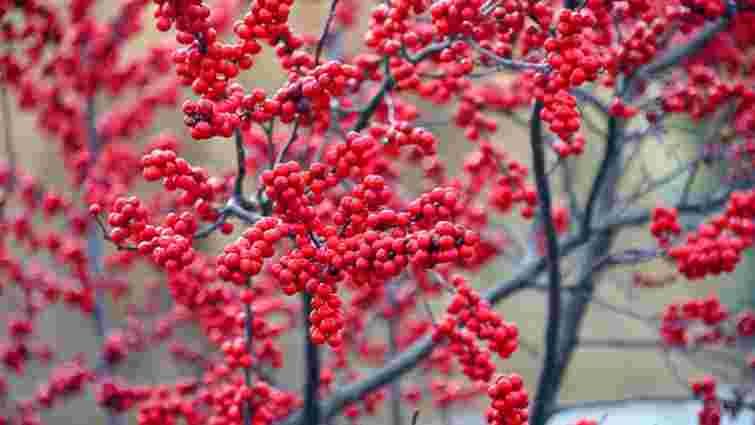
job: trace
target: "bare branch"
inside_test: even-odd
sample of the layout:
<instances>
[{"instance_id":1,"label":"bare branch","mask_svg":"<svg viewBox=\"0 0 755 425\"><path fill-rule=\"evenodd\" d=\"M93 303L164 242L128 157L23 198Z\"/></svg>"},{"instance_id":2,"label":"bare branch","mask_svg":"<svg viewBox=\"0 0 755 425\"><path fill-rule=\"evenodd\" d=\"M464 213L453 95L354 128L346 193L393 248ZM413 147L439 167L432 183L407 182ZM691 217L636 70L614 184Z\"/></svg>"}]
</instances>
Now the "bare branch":
<instances>
[{"instance_id":1,"label":"bare branch","mask_svg":"<svg viewBox=\"0 0 755 425\"><path fill-rule=\"evenodd\" d=\"M559 355L559 340L561 313L561 273L559 268L560 256L558 238L552 216L550 187L545 167L545 153L542 136L542 125L540 114L544 103L537 101L533 109L531 120L530 142L533 156L533 163L540 215L546 238L546 247L548 278L548 302L546 323L545 350L532 412L531 423L538 425L547 422L547 412L558 390L557 380L558 376L557 364Z\"/></svg>"}]
</instances>

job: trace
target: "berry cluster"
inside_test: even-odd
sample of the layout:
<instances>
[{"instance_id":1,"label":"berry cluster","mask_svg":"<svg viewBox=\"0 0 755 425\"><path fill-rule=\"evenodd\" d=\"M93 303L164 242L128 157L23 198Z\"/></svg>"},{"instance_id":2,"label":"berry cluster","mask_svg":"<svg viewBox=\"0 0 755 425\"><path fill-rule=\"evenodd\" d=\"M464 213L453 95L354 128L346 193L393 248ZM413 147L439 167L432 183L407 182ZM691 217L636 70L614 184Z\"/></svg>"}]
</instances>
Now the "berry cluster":
<instances>
[{"instance_id":1,"label":"berry cluster","mask_svg":"<svg viewBox=\"0 0 755 425\"><path fill-rule=\"evenodd\" d=\"M326 164L333 168L332 173L338 178L343 178L354 175L361 176L365 175L368 171L367 167L376 153L377 142L371 135L354 132L350 132L346 137L345 143L340 143L330 148L324 157ZM336 185L337 181L333 180L328 181L327 175L331 174L330 170L318 169L315 163L310 169L314 173L313 177L330 186Z\"/></svg>"},{"instance_id":2,"label":"berry cluster","mask_svg":"<svg viewBox=\"0 0 755 425\"><path fill-rule=\"evenodd\" d=\"M567 10L560 11L555 22L556 34L544 41L543 46L548 53L547 62L552 71L550 75L536 75L534 82L539 91L535 95L544 105L541 115L542 120L547 122L551 131L559 136L560 140L553 148L562 157L581 153L585 139L574 137L581 126L579 112L576 107L576 99L567 91L573 87L577 87L586 82L594 82L602 68L602 61L596 48L590 43L585 43L584 31L597 25L597 19L590 9L600 2L588 2L583 10L578 12Z\"/></svg>"},{"instance_id":3,"label":"berry cluster","mask_svg":"<svg viewBox=\"0 0 755 425\"><path fill-rule=\"evenodd\" d=\"M195 206L197 201L212 201L216 194L217 188L210 179L206 171L200 167L192 167L185 159L178 157L174 151L157 149L147 154L142 158L143 174L146 181L154 181L163 179L163 187L170 192L180 188L183 192L177 201L181 205L189 207Z\"/></svg>"},{"instance_id":4,"label":"berry cluster","mask_svg":"<svg viewBox=\"0 0 755 425\"><path fill-rule=\"evenodd\" d=\"M668 249L668 254L677 264L678 270L689 279L700 279L710 275L733 271L741 259L742 252L752 246L755 227L753 220L755 216L755 191L736 192L731 195L726 206L725 212L712 218L710 222L699 225L697 231L687 234L684 242ZM679 226L672 211L664 210L655 210L653 227L654 235L657 231L662 244L666 240L664 235L676 233Z\"/></svg>"},{"instance_id":5,"label":"berry cluster","mask_svg":"<svg viewBox=\"0 0 755 425\"><path fill-rule=\"evenodd\" d=\"M80 359L61 364L53 370L48 384L43 385L39 388L35 397L35 402L45 409L50 409L58 402L71 397L78 395L83 392L88 384L94 380L94 374L88 370Z\"/></svg>"},{"instance_id":6,"label":"berry cluster","mask_svg":"<svg viewBox=\"0 0 755 425\"><path fill-rule=\"evenodd\" d=\"M435 33L441 36L447 36L451 34L478 38L482 38L489 29L481 24L491 21L486 16L485 11L482 7L484 2L481 0L453 0L435 3L430 8L430 12Z\"/></svg>"},{"instance_id":7,"label":"berry cluster","mask_svg":"<svg viewBox=\"0 0 755 425\"><path fill-rule=\"evenodd\" d=\"M523 218L532 218L537 204L537 195L533 188L525 183L525 179L527 175L527 169L522 167L516 162L511 162L502 176L497 178L496 185L490 195L490 200L491 204L503 212L509 211L515 204L520 203L524 205L520 212Z\"/></svg>"},{"instance_id":8,"label":"berry cluster","mask_svg":"<svg viewBox=\"0 0 755 425\"><path fill-rule=\"evenodd\" d=\"M451 278L451 283L456 290L456 294L447 308L447 313L454 318L457 324L463 325L465 329L471 331L481 340L487 340L489 344L489 349L503 359L508 359L518 346L518 330L515 324L504 322L496 312L469 287L465 279L459 276Z\"/></svg>"},{"instance_id":9,"label":"berry cluster","mask_svg":"<svg viewBox=\"0 0 755 425\"><path fill-rule=\"evenodd\" d=\"M720 302L718 298L712 296L704 299L694 299L681 304L671 304L667 305L662 316L662 321L660 329L660 335L665 344L673 346L680 346L685 347L689 344L712 344L731 341L731 337L726 335L721 324L730 318L729 312ZM698 322L703 327L702 331L695 333L692 325Z\"/></svg>"},{"instance_id":10,"label":"berry cluster","mask_svg":"<svg viewBox=\"0 0 755 425\"><path fill-rule=\"evenodd\" d=\"M239 239L234 243L227 245L217 259L217 267L216 272L218 277L225 281L231 282L240 286L250 284L250 278L258 274L262 270L264 259L272 257L275 253L274 246L278 241L288 233L285 224L274 218L263 218L255 223L253 227L247 229Z\"/></svg>"},{"instance_id":11,"label":"berry cluster","mask_svg":"<svg viewBox=\"0 0 755 425\"><path fill-rule=\"evenodd\" d=\"M112 228L109 234L110 239L121 248L124 242L133 242L138 252L144 255L150 255L154 262L170 271L178 271L190 265L195 260L195 253L192 247L192 240L199 227L199 222L194 212L168 213L161 225L148 224L151 218L148 210L137 197L118 197L113 204L107 222ZM186 161L176 155L174 151L156 149L142 157L143 176L147 181L163 180L163 185L167 191L183 190L181 194L176 200L177 207L194 207L200 219L207 221L216 220L219 213L210 206L217 193L225 190L225 186L212 181L205 170L199 167L193 167ZM89 211L94 215L98 215L102 208L99 204L93 204ZM225 231L232 230L226 226Z\"/></svg>"},{"instance_id":12,"label":"berry cluster","mask_svg":"<svg viewBox=\"0 0 755 425\"><path fill-rule=\"evenodd\" d=\"M529 398L527 390L524 387L522 378L516 374L498 376L488 389L488 395L492 400L491 406L486 410L486 416L488 424L493 425L522 425L528 422L529 417L527 408L529 404Z\"/></svg>"},{"instance_id":13,"label":"berry cluster","mask_svg":"<svg viewBox=\"0 0 755 425\"><path fill-rule=\"evenodd\" d=\"M291 123L296 117L301 125L311 125L315 122L321 123L326 129L330 118L331 99L345 95L348 88L358 86L361 78L359 70L354 66L335 61L329 61L316 67L302 76L294 73L285 86L278 90L272 98L265 106L271 105L279 107L272 113L285 123ZM296 64L300 66L313 65L305 63Z\"/></svg>"},{"instance_id":14,"label":"berry cluster","mask_svg":"<svg viewBox=\"0 0 755 425\"><path fill-rule=\"evenodd\" d=\"M97 394L97 400L100 405L107 409L111 409L118 413L126 412L138 403L147 399L150 395L150 391L146 388L134 387L128 387L111 379L100 384L100 388Z\"/></svg>"},{"instance_id":15,"label":"berry cluster","mask_svg":"<svg viewBox=\"0 0 755 425\"><path fill-rule=\"evenodd\" d=\"M433 33L424 33L412 30L408 21L411 16L422 14L427 8L427 4L422 0L403 1L394 0L377 6L371 11L369 29L364 36L365 45L379 53L390 56L396 55L404 44L414 49L421 47L423 41L427 44L431 39Z\"/></svg>"},{"instance_id":16,"label":"berry cluster","mask_svg":"<svg viewBox=\"0 0 755 425\"><path fill-rule=\"evenodd\" d=\"M491 352L495 352L501 359L507 359L518 347L518 330L516 325L504 322L496 312L474 291L469 286L462 276L453 276L450 282L456 293L447 308L447 316L436 326L432 339L439 340L447 339L449 343L449 350L462 366L462 371L471 381L487 383L492 381L495 372L495 365L492 360ZM513 375L509 377L499 377L490 387L488 394L492 400L488 413L488 423L493 424L521 424L527 421L528 393L523 389L521 378ZM478 347L477 340L488 341L488 350Z\"/></svg>"},{"instance_id":17,"label":"berry cluster","mask_svg":"<svg viewBox=\"0 0 755 425\"><path fill-rule=\"evenodd\" d=\"M417 146L423 154L429 156L435 154L437 142L436 137L430 132L420 127L414 127L408 121L393 122L387 129L382 127L374 127L370 128L370 134L373 138L378 139L384 138L384 143L386 150L397 151L403 146L410 145Z\"/></svg>"},{"instance_id":18,"label":"berry cluster","mask_svg":"<svg viewBox=\"0 0 755 425\"><path fill-rule=\"evenodd\" d=\"M678 236L682 230L678 222L678 212L672 208L657 207L653 211L652 216L652 220L650 228L651 233L658 243L663 248L669 248L672 241L672 238Z\"/></svg>"},{"instance_id":19,"label":"berry cluster","mask_svg":"<svg viewBox=\"0 0 755 425\"><path fill-rule=\"evenodd\" d=\"M720 425L722 416L721 403L716 392L716 381L714 377L707 376L699 380L692 381L690 386L694 395L703 401L703 408L698 414L698 423L701 425Z\"/></svg>"}]
</instances>

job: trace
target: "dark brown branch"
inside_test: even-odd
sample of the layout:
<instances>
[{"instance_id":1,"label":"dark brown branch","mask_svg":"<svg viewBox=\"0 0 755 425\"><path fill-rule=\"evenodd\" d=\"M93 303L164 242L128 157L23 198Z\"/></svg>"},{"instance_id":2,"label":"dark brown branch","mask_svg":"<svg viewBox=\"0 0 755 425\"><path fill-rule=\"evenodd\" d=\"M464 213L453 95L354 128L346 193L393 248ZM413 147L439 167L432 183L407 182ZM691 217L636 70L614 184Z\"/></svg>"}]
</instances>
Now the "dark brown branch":
<instances>
[{"instance_id":1,"label":"dark brown branch","mask_svg":"<svg viewBox=\"0 0 755 425\"><path fill-rule=\"evenodd\" d=\"M305 290L302 294L302 304L304 323L305 370L304 372L306 377L304 393L303 422L304 425L319 425L323 417L321 411L319 399L320 369L320 356L318 346L312 342L310 332L310 324L311 304L312 296Z\"/></svg>"},{"instance_id":2,"label":"dark brown branch","mask_svg":"<svg viewBox=\"0 0 755 425\"><path fill-rule=\"evenodd\" d=\"M561 289L560 256L558 238L552 215L550 185L546 172L545 157L545 151L542 134L542 125L540 114L544 104L538 100L532 110L530 141L533 158L533 167L537 192L541 223L543 227L546 239L546 248L548 279L547 320L546 324L545 349L543 360L531 417L531 423L535 425L544 425L547 420L547 411L552 403L558 391L557 381L558 373L556 366L558 361L561 312Z\"/></svg>"}]
</instances>

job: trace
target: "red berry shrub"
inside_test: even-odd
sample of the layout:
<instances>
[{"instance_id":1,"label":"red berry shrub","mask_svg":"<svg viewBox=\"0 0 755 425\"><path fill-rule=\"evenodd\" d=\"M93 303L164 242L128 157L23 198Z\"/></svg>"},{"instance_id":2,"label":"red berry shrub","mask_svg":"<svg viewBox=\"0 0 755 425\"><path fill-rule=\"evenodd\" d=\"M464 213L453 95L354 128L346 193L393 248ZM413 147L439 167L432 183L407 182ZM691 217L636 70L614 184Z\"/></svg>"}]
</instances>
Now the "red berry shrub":
<instances>
[{"instance_id":1,"label":"red berry shrub","mask_svg":"<svg viewBox=\"0 0 755 425\"><path fill-rule=\"evenodd\" d=\"M543 425L558 407L558 394L573 354L582 341L583 318L596 297L598 275L608 266L640 264L660 256L690 280L734 272L753 244L755 93L752 87L755 4L747 0L661 1L390 0L373 4L332 0L320 34L302 34L293 19L303 6L292 0L185 0L124 0L105 15L93 2L0 1L0 75L6 160L0 169L0 272L3 294L11 300L1 347L1 424L38 424L67 400L90 392L112 425L132 416L139 424L318 425L341 415L353 423L389 408L396 425L403 421L403 403L422 407L427 400L444 415L482 395L490 425ZM610 310L652 325L661 335L649 347L686 356L710 349L737 353L736 366L748 371L731 401L718 393L713 378L691 384L691 396L703 400L700 425L718 425L724 415L748 405L751 396L755 318L751 310L734 311L715 297L668 304L659 320L609 305ZM525 289L543 289L548 295L540 378L531 382L501 369L522 343L516 323L505 321L497 303ZM692 158L655 179L644 162L637 190L622 183L649 144L662 141L681 119L705 129L701 144L685 143ZM45 182L16 156L12 108L35 118L40 138L51 141L67 176L63 182ZM95 327L98 344L65 358L42 334L47 312L58 305L78 313ZM189 374L174 381L136 384L126 365L162 348ZM612 250L627 227L648 223L658 246ZM516 144L502 146L503 118L526 127L530 155L520 159ZM224 144L232 154L220 169L191 153L200 145L188 139ZM279 89L270 91L249 79L264 71L256 65L272 52L280 67ZM276 370L293 366L285 353L303 346L303 384L279 381ZM661 204L653 191L682 180L679 201L668 207L639 208L642 198ZM692 188L701 169L718 167L717 190L704 196ZM630 280L633 288L661 288L678 281L638 272ZM180 111L187 136L167 132L157 114ZM514 270L506 280L478 285L477 271ZM38 378L48 372L31 397L17 391L18 380ZM142 42L145 21L160 31L160 45ZM195 329L207 350L198 350L182 329ZM580 256L574 275L563 271L572 252ZM435 319L430 303L444 305L444 314ZM298 329L307 336L302 344L290 343ZM695 230L681 224L705 215ZM221 247L201 242L211 236ZM360 14L369 25L361 34ZM413 370L414 383L401 382Z\"/></svg>"}]
</instances>

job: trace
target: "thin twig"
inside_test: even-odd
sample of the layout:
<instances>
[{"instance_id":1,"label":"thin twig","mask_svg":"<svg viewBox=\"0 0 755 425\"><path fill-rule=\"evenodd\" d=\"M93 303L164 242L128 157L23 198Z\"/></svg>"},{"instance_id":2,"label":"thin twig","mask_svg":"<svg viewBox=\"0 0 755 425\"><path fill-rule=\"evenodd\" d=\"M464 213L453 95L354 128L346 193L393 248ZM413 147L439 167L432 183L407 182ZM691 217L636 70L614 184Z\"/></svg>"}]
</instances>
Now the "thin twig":
<instances>
[{"instance_id":1,"label":"thin twig","mask_svg":"<svg viewBox=\"0 0 755 425\"><path fill-rule=\"evenodd\" d=\"M222 209L218 218L211 224L203 229L199 230L193 235L193 239L197 240L206 238L212 234L226 222L228 217L231 215L230 210Z\"/></svg>"},{"instance_id":2,"label":"thin twig","mask_svg":"<svg viewBox=\"0 0 755 425\"><path fill-rule=\"evenodd\" d=\"M243 187L246 174L246 154L241 130L238 127L234 132L234 139L236 154L237 170L237 174L235 178L233 192L233 196L243 200Z\"/></svg>"},{"instance_id":3,"label":"thin twig","mask_svg":"<svg viewBox=\"0 0 755 425\"><path fill-rule=\"evenodd\" d=\"M588 339L580 338L578 341L580 348L604 349L621 350L656 350L663 346L661 340L628 340L619 338L615 339L608 338L604 339Z\"/></svg>"},{"instance_id":4,"label":"thin twig","mask_svg":"<svg viewBox=\"0 0 755 425\"><path fill-rule=\"evenodd\" d=\"M702 156L699 157L682 164L664 176L653 180L647 181L642 184L630 195L625 199L620 202L624 205L631 205L640 199L649 194L668 185L686 173L694 171L702 160Z\"/></svg>"},{"instance_id":5,"label":"thin twig","mask_svg":"<svg viewBox=\"0 0 755 425\"><path fill-rule=\"evenodd\" d=\"M518 71L532 70L544 73L550 73L551 68L548 64L542 63L537 63L518 61L500 57L494 53L480 46L476 41L469 39L467 42L472 48L482 55L493 61L497 67L507 70Z\"/></svg>"},{"instance_id":6,"label":"thin twig","mask_svg":"<svg viewBox=\"0 0 755 425\"><path fill-rule=\"evenodd\" d=\"M297 139L298 137L298 133L300 125L299 120L296 120L293 125L289 138L286 143L283 147L279 152L276 158L272 168L282 163L285 156L290 148Z\"/></svg>"},{"instance_id":7,"label":"thin twig","mask_svg":"<svg viewBox=\"0 0 755 425\"><path fill-rule=\"evenodd\" d=\"M326 19L322 33L316 48L315 57L315 67L319 64L322 51L329 33L330 27L333 20L334 19L337 6L339 0L331 0L329 12Z\"/></svg>"}]
</instances>

